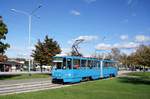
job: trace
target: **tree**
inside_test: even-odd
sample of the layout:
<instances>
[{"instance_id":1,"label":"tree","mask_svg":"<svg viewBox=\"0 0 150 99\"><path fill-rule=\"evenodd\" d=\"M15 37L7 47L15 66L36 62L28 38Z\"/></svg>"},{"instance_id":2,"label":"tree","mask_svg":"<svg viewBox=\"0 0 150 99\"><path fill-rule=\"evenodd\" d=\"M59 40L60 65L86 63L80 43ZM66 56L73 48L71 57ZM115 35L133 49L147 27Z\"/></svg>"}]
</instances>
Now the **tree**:
<instances>
[{"instance_id":1,"label":"tree","mask_svg":"<svg viewBox=\"0 0 150 99\"><path fill-rule=\"evenodd\" d=\"M135 52L130 54L131 55L126 56L128 55L121 55L120 59L122 64L132 68L139 67L137 68L141 68L141 66L144 66L145 69L145 66L149 66L150 68L150 46L142 45L140 45L136 50Z\"/></svg>"},{"instance_id":2,"label":"tree","mask_svg":"<svg viewBox=\"0 0 150 99\"><path fill-rule=\"evenodd\" d=\"M99 54L95 53L95 55L92 55L95 57L99 59L106 59L111 60L112 59L118 61L119 61L120 57L121 54L119 49L117 48L112 48L111 51L111 53L107 53L109 52Z\"/></svg>"},{"instance_id":3,"label":"tree","mask_svg":"<svg viewBox=\"0 0 150 99\"><path fill-rule=\"evenodd\" d=\"M0 55L0 62L4 62L8 60L8 57L5 55Z\"/></svg>"},{"instance_id":4,"label":"tree","mask_svg":"<svg viewBox=\"0 0 150 99\"><path fill-rule=\"evenodd\" d=\"M120 57L120 50L117 48L112 48L111 53L113 59L119 61Z\"/></svg>"},{"instance_id":5,"label":"tree","mask_svg":"<svg viewBox=\"0 0 150 99\"><path fill-rule=\"evenodd\" d=\"M42 65L51 65L52 64L53 56L55 56L55 55L60 53L61 51L60 47L57 42L52 39L53 38L48 38L48 37L46 34L45 39L42 43L39 39L38 42L35 46L35 50L33 50L32 56L36 62L40 64L41 71L42 73Z\"/></svg>"},{"instance_id":6,"label":"tree","mask_svg":"<svg viewBox=\"0 0 150 99\"><path fill-rule=\"evenodd\" d=\"M134 60L136 64L144 66L149 66L150 68L150 46L142 45L141 44L134 54Z\"/></svg>"},{"instance_id":7,"label":"tree","mask_svg":"<svg viewBox=\"0 0 150 99\"><path fill-rule=\"evenodd\" d=\"M4 54L8 47L9 49L10 45L7 43L3 43L3 39L4 41L6 39L6 35L8 32L7 26L3 23L2 16L0 16L0 61L2 61L6 59L6 56Z\"/></svg>"},{"instance_id":8,"label":"tree","mask_svg":"<svg viewBox=\"0 0 150 99\"><path fill-rule=\"evenodd\" d=\"M121 61L122 65L127 66L128 62L128 60L127 62L128 56L124 53L123 52L120 56L120 63Z\"/></svg>"}]
</instances>

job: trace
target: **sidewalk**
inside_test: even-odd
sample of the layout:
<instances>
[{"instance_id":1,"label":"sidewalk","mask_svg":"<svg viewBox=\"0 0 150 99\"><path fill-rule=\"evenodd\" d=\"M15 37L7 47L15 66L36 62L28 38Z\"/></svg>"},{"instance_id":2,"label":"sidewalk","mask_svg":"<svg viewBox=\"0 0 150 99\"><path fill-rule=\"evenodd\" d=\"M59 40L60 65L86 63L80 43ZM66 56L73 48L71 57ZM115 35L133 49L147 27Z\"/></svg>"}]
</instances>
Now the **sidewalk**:
<instances>
[{"instance_id":1,"label":"sidewalk","mask_svg":"<svg viewBox=\"0 0 150 99\"><path fill-rule=\"evenodd\" d=\"M133 71L121 70L123 71L118 71L118 76L117 77L127 76L127 74L132 72L136 72L137 71Z\"/></svg>"}]
</instances>

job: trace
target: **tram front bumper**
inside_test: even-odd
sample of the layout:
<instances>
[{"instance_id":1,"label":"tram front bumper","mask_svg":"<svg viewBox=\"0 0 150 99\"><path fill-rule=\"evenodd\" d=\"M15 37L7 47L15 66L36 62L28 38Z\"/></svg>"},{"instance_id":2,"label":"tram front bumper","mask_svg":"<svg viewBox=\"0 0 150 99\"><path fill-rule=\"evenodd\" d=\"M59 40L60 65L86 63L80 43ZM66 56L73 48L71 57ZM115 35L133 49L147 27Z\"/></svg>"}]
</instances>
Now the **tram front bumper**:
<instances>
[{"instance_id":1,"label":"tram front bumper","mask_svg":"<svg viewBox=\"0 0 150 99\"><path fill-rule=\"evenodd\" d=\"M61 79L53 78L52 81L52 83L63 83L63 79Z\"/></svg>"}]
</instances>

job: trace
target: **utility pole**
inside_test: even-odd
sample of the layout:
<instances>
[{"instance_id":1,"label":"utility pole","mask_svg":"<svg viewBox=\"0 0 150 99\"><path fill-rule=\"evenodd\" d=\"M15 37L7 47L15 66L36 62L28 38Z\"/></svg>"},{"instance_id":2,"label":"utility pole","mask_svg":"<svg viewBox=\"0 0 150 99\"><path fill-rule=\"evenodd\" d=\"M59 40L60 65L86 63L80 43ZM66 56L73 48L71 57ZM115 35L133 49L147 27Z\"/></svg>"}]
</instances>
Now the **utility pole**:
<instances>
[{"instance_id":1,"label":"utility pole","mask_svg":"<svg viewBox=\"0 0 150 99\"><path fill-rule=\"evenodd\" d=\"M29 31L28 35L28 39L29 51L29 55L28 58L29 56L29 61L28 66L29 64L28 71L30 74L31 62L31 54L30 56L31 52L30 53L31 49L31 28L32 16L35 16L34 13L39 10L42 6L43 5L39 5L39 6L35 8L35 9L31 11L31 13L26 12L24 11L13 9L10 10L13 12L23 14L27 16L28 18L28 33ZM35 17L38 18L40 17Z\"/></svg>"}]
</instances>

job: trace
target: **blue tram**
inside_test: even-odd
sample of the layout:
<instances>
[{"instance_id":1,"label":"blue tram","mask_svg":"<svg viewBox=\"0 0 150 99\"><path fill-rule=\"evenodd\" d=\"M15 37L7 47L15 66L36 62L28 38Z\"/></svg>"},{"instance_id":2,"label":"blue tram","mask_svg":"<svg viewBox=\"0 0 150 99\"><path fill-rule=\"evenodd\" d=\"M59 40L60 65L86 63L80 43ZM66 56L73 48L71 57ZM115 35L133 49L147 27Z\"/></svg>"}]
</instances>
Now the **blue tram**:
<instances>
[{"instance_id":1,"label":"blue tram","mask_svg":"<svg viewBox=\"0 0 150 99\"><path fill-rule=\"evenodd\" d=\"M55 56L53 62L53 66L54 64L52 71L52 82L59 82L68 83L66 82L72 83L79 82L86 79L92 79L92 80L106 77L115 76L117 75L117 71L118 73L115 63L116 65L116 62L111 60L99 60L95 58L78 57L76 56Z\"/></svg>"}]
</instances>

